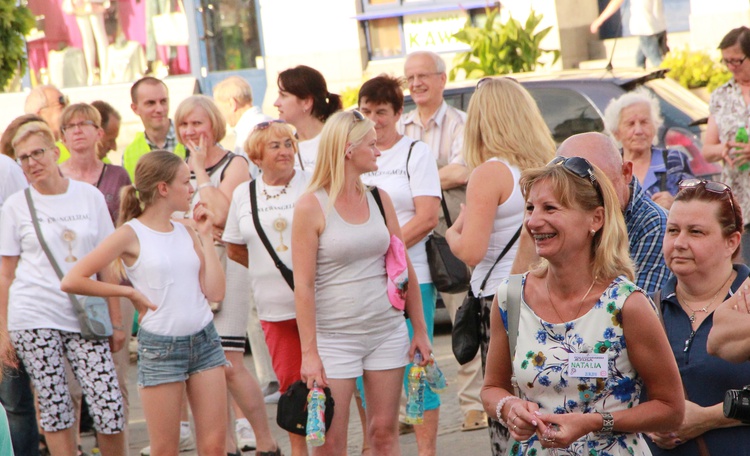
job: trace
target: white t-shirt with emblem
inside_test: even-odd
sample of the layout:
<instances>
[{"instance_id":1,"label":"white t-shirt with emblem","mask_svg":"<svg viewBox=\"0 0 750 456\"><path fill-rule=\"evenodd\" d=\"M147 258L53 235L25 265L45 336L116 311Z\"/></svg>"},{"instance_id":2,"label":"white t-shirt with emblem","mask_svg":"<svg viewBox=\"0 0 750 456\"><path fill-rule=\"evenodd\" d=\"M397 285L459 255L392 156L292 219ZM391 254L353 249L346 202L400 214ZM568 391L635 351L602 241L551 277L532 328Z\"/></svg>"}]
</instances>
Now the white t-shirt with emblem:
<instances>
[{"instance_id":1,"label":"white t-shirt with emblem","mask_svg":"<svg viewBox=\"0 0 750 456\"><path fill-rule=\"evenodd\" d=\"M283 321L296 318L294 299L294 294L275 265L256 231L252 216L252 208L249 191L249 181L237 186L234 191L222 239L229 243L247 245L248 251L248 269L259 319L265 321ZM292 269L291 253L292 249L292 221L295 204L307 187L310 174L297 169L288 186L268 186L263 182L262 175L257 179L256 186L259 220L265 234L280 260L290 269Z\"/></svg>"},{"instance_id":2,"label":"white t-shirt with emblem","mask_svg":"<svg viewBox=\"0 0 750 456\"><path fill-rule=\"evenodd\" d=\"M404 226L408 222L416 215L413 197L424 196L441 197L441 190L437 164L428 146L423 141L417 141L413 147L409 158L409 149L415 140L404 135L394 146L387 150L383 150L377 160L378 170L373 172L362 175L362 181L367 185L376 186L386 191L394 204L400 226ZM424 238L408 249L409 257L415 270L419 283L432 283L428 264L425 246L428 236ZM408 175L407 172L407 157L408 159Z\"/></svg>"},{"instance_id":3,"label":"white t-shirt with emblem","mask_svg":"<svg viewBox=\"0 0 750 456\"><path fill-rule=\"evenodd\" d=\"M308 173L312 174L316 164L320 142L321 142L321 135L319 134L311 139L298 142L299 153L299 157L295 164L295 169L299 170L302 169ZM302 168L300 165L300 160L302 164Z\"/></svg>"},{"instance_id":4,"label":"white t-shirt with emblem","mask_svg":"<svg viewBox=\"0 0 750 456\"><path fill-rule=\"evenodd\" d=\"M80 333L80 327L68 295L60 290L60 282L37 237L24 193L19 191L8 198L3 206L0 218L0 256L20 256L9 294L8 330L22 330L47 328ZM90 252L114 230L103 194L91 184L68 179L68 187L65 193L54 195L42 195L31 186L31 194L44 238L63 273L67 273L77 262Z\"/></svg>"}]
</instances>

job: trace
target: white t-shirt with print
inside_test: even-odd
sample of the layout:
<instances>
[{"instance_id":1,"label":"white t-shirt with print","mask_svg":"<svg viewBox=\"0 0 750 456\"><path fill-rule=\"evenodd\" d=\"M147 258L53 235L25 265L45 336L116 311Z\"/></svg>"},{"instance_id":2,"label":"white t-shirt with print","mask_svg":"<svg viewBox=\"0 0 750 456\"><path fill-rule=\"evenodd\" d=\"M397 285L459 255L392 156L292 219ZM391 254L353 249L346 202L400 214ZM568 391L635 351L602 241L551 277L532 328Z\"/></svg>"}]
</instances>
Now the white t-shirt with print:
<instances>
[{"instance_id":1,"label":"white t-shirt with print","mask_svg":"<svg viewBox=\"0 0 750 456\"><path fill-rule=\"evenodd\" d=\"M319 134L311 139L305 141L301 141L298 143L299 153L299 158L295 163L295 169L300 170L300 159L305 171L312 174L317 161L318 151L321 139L321 135Z\"/></svg>"},{"instance_id":2,"label":"white t-shirt with print","mask_svg":"<svg viewBox=\"0 0 750 456\"><path fill-rule=\"evenodd\" d=\"M226 242L242 245L246 243L248 250L248 268L259 319L265 321L282 321L296 318L294 299L294 294L275 265L257 233L253 222L249 190L249 183L246 182L235 188L222 239ZM261 178L257 179L256 186L259 220L264 231L277 256L288 268L292 269L291 251L292 253L292 221L295 204L307 187L310 173L297 170L284 194L279 194L284 190L284 186L267 186ZM265 197L263 190L272 198Z\"/></svg>"},{"instance_id":3,"label":"white t-shirt with print","mask_svg":"<svg viewBox=\"0 0 750 456\"><path fill-rule=\"evenodd\" d=\"M79 324L67 295L60 290L60 282L37 238L24 192L17 192L10 197L3 206L0 218L0 256L20 256L9 295L8 330L22 330L48 328L74 332L80 332ZM114 230L103 194L90 184L68 179L68 188L65 193L56 195L41 195L32 186L31 193L44 239L64 274L95 247Z\"/></svg>"},{"instance_id":4,"label":"white t-shirt with print","mask_svg":"<svg viewBox=\"0 0 750 456\"><path fill-rule=\"evenodd\" d=\"M390 196L395 208L400 226L403 226L416 215L413 197L426 196L441 197L441 190L437 164L428 146L420 140L415 143L408 161L408 176L406 171L410 145L415 141L404 135L391 149L381 151L381 155L377 160L378 170L373 172L362 175L362 181L367 185L376 186L386 191ZM430 275L425 246L428 236L421 240L408 249L409 257L415 270L419 283L432 283Z\"/></svg>"}]
</instances>

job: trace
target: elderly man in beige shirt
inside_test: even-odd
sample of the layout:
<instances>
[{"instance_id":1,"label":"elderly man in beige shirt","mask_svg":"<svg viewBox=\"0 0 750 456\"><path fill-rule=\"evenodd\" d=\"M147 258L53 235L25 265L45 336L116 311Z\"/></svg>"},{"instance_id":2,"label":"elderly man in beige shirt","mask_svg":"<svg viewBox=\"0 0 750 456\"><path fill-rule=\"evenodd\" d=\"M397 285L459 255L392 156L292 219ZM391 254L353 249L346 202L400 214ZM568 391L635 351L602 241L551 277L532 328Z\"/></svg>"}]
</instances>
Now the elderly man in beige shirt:
<instances>
[{"instance_id":1,"label":"elderly man in beige shirt","mask_svg":"<svg viewBox=\"0 0 750 456\"><path fill-rule=\"evenodd\" d=\"M430 147L438 164L442 190L452 221L458 216L461 203L465 202L465 190L469 172L461 156L464 134L465 113L447 104L443 97L443 92L447 79L445 63L439 55L426 51L410 53L406 60L404 70L411 96L418 108L402 116L399 126L400 132L412 138L422 140ZM478 396L482 385L481 360L478 355L473 361L459 368L458 377L459 388L458 399L464 418L462 429L467 431L486 427L486 417ZM420 454L430 454L429 447L431 441L433 446L436 438L439 409L430 417L430 411L425 412L425 425L415 427ZM453 321L457 309L462 303L466 293L452 294L440 293ZM441 210L439 226L435 230L444 234L447 227Z\"/></svg>"}]
</instances>

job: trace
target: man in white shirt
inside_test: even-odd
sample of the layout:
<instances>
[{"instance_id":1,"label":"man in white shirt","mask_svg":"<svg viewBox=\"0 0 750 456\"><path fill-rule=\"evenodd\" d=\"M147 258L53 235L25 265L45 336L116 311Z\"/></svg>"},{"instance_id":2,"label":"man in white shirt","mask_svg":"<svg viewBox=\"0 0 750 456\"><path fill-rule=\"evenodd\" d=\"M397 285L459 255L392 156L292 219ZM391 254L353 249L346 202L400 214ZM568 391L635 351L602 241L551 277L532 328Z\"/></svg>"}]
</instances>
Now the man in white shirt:
<instances>
[{"instance_id":1,"label":"man in white shirt","mask_svg":"<svg viewBox=\"0 0 750 456\"><path fill-rule=\"evenodd\" d=\"M399 132L427 143L437 161L441 185L451 220L455 220L460 210L460 203L465 202L465 190L469 172L461 156L466 115L465 113L447 104L443 98L443 93L447 79L445 62L438 54L426 51L418 51L408 55L406 60L404 70L411 96L417 106L415 110L403 115L399 124ZM474 360L460 367L458 372L459 402L464 418L462 430L468 431L482 428L488 426L479 395L482 384L481 361L478 355ZM457 310L467 293L450 294L440 293L452 321ZM439 224L435 231L444 234L447 227L441 209Z\"/></svg>"},{"instance_id":2,"label":"man in white shirt","mask_svg":"<svg viewBox=\"0 0 750 456\"><path fill-rule=\"evenodd\" d=\"M271 117L264 114L259 107L253 105L253 96L251 87L247 81L238 76L230 76L216 85L213 90L213 97L217 106L224 116L229 126L234 128L236 138L235 142L234 153L247 158L244 148L245 141L257 124L263 122L271 120ZM249 159L250 165L250 171L253 178L257 177L258 169Z\"/></svg>"},{"instance_id":3,"label":"man in white shirt","mask_svg":"<svg viewBox=\"0 0 750 456\"><path fill-rule=\"evenodd\" d=\"M659 67L665 54L668 50L666 32L666 24L663 7L663 0L630 0L630 18L628 23L631 34L639 37L639 45L636 55L636 66L646 68L646 57L654 68ZM614 14L623 4L624 0L611 0L601 14L590 26L591 33L596 33L604 22Z\"/></svg>"}]
</instances>

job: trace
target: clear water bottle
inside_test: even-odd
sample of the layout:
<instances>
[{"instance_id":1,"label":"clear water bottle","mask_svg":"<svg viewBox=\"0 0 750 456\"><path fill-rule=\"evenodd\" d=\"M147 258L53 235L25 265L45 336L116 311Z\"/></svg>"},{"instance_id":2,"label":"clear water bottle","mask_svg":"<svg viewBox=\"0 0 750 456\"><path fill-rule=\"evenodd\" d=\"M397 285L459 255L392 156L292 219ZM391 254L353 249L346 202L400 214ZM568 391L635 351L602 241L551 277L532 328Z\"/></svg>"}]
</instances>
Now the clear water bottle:
<instances>
[{"instance_id":1,"label":"clear water bottle","mask_svg":"<svg viewBox=\"0 0 750 456\"><path fill-rule=\"evenodd\" d=\"M748 143L749 139L748 132L744 124L740 123L737 130L735 138L735 142L740 143ZM737 168L741 171L746 171L750 170L750 163L744 163Z\"/></svg>"},{"instance_id":2,"label":"clear water bottle","mask_svg":"<svg viewBox=\"0 0 750 456\"><path fill-rule=\"evenodd\" d=\"M308 413L306 427L306 442L312 446L322 446L325 442L325 403L326 397L323 389L318 386L314 381L313 386L308 395Z\"/></svg>"},{"instance_id":3,"label":"clear water bottle","mask_svg":"<svg viewBox=\"0 0 750 456\"><path fill-rule=\"evenodd\" d=\"M425 381L431 390L436 393L442 393L447 387L447 382L445 377L438 365L432 354L431 356L432 362L426 365L424 369L425 371Z\"/></svg>"},{"instance_id":4,"label":"clear water bottle","mask_svg":"<svg viewBox=\"0 0 750 456\"><path fill-rule=\"evenodd\" d=\"M422 361L421 353L415 352L414 361L408 373L408 384L405 422L408 424L423 424L424 416L424 401L425 379L425 369L418 364Z\"/></svg>"}]
</instances>

